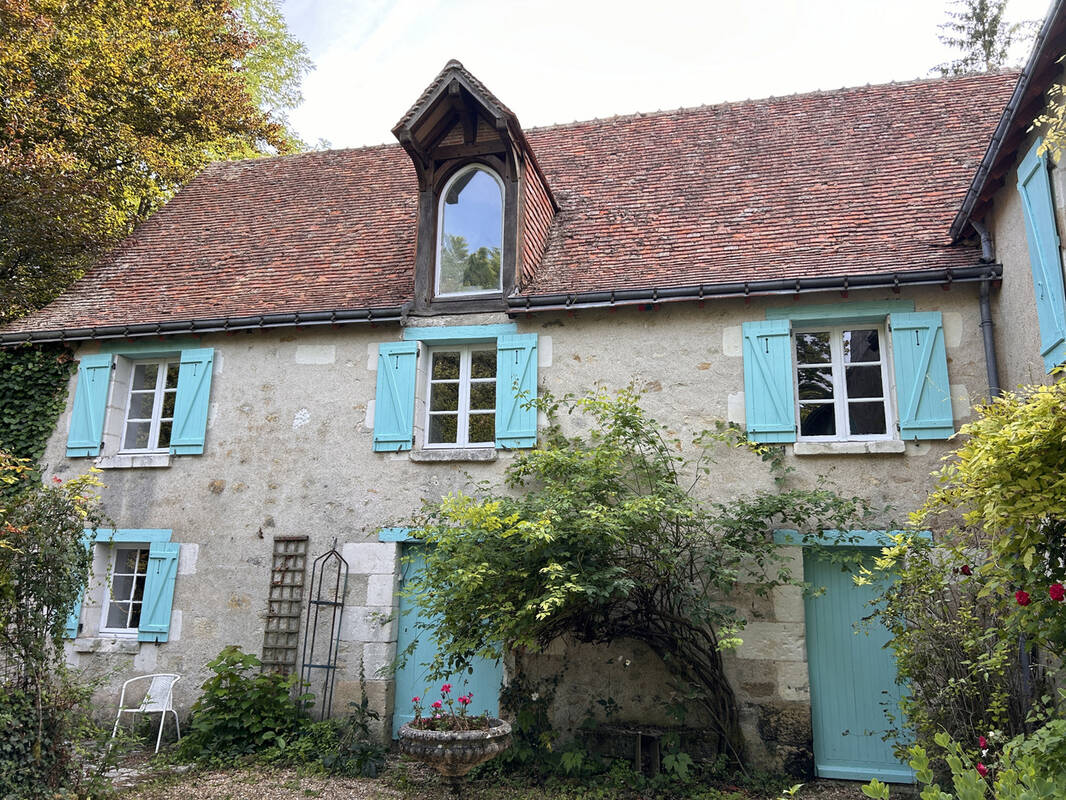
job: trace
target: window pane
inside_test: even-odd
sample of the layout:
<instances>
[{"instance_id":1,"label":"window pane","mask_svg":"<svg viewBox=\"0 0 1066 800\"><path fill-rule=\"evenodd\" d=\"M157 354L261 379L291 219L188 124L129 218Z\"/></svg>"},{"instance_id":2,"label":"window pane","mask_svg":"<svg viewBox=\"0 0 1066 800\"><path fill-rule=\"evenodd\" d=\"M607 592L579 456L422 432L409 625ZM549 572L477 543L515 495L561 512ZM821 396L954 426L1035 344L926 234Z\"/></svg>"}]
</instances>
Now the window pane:
<instances>
[{"instance_id":1,"label":"window pane","mask_svg":"<svg viewBox=\"0 0 1066 800\"><path fill-rule=\"evenodd\" d=\"M130 619L128 627L133 628L139 627L139 622L141 614L141 610L142 606L141 603L131 603L131 610Z\"/></svg>"},{"instance_id":2,"label":"window pane","mask_svg":"<svg viewBox=\"0 0 1066 800\"><path fill-rule=\"evenodd\" d=\"M151 419L155 396L155 392L142 393L144 392L136 392L131 394L128 416L127 419Z\"/></svg>"},{"instance_id":3,"label":"window pane","mask_svg":"<svg viewBox=\"0 0 1066 800\"><path fill-rule=\"evenodd\" d=\"M865 403L848 403L850 429L853 435L869 435L884 434L886 430L886 420L884 404L876 402L869 402Z\"/></svg>"},{"instance_id":4,"label":"window pane","mask_svg":"<svg viewBox=\"0 0 1066 800\"><path fill-rule=\"evenodd\" d=\"M796 352L798 364L827 364L831 361L830 350L830 334L826 332L805 332L796 334Z\"/></svg>"},{"instance_id":5,"label":"window pane","mask_svg":"<svg viewBox=\"0 0 1066 800\"><path fill-rule=\"evenodd\" d=\"M130 600L134 587L135 578L131 575L115 575L112 580L111 591L111 595L114 600L121 601Z\"/></svg>"},{"instance_id":6,"label":"window pane","mask_svg":"<svg viewBox=\"0 0 1066 800\"><path fill-rule=\"evenodd\" d=\"M170 391L164 393L163 397L161 415L162 418L173 418L175 404L176 392L168 392Z\"/></svg>"},{"instance_id":7,"label":"window pane","mask_svg":"<svg viewBox=\"0 0 1066 800\"><path fill-rule=\"evenodd\" d=\"M123 449L143 449L148 447L150 431L150 422L138 422L128 424L125 437L123 444Z\"/></svg>"},{"instance_id":8,"label":"window pane","mask_svg":"<svg viewBox=\"0 0 1066 800\"><path fill-rule=\"evenodd\" d=\"M459 386L458 382L453 384L431 384L431 395L430 410L435 411L454 411L458 410Z\"/></svg>"},{"instance_id":9,"label":"window pane","mask_svg":"<svg viewBox=\"0 0 1066 800\"><path fill-rule=\"evenodd\" d=\"M880 362L879 342L878 331L870 329L843 331L843 355L845 363Z\"/></svg>"},{"instance_id":10,"label":"window pane","mask_svg":"<svg viewBox=\"0 0 1066 800\"><path fill-rule=\"evenodd\" d=\"M428 441L434 444L455 443L457 432L457 415L445 414L430 416Z\"/></svg>"},{"instance_id":11,"label":"window pane","mask_svg":"<svg viewBox=\"0 0 1066 800\"><path fill-rule=\"evenodd\" d=\"M145 548L137 550L137 572L144 575L147 571L149 556L149 549Z\"/></svg>"},{"instance_id":12,"label":"window pane","mask_svg":"<svg viewBox=\"0 0 1066 800\"><path fill-rule=\"evenodd\" d=\"M155 389L158 371L158 364L138 364L134 366L132 388L135 389Z\"/></svg>"},{"instance_id":13,"label":"window pane","mask_svg":"<svg viewBox=\"0 0 1066 800\"><path fill-rule=\"evenodd\" d=\"M159 449L169 448L172 430L172 421L168 420L160 423L159 436L157 445Z\"/></svg>"},{"instance_id":14,"label":"window pane","mask_svg":"<svg viewBox=\"0 0 1066 800\"><path fill-rule=\"evenodd\" d=\"M172 362L167 365L167 371L165 388L172 389L176 389L178 380L179 366L180 366L178 362Z\"/></svg>"},{"instance_id":15,"label":"window pane","mask_svg":"<svg viewBox=\"0 0 1066 800\"><path fill-rule=\"evenodd\" d=\"M500 185L489 173L481 169L474 169L464 173L450 185L441 207L441 229L438 291L442 294L473 291L501 290L500 274L502 239L503 198Z\"/></svg>"},{"instance_id":16,"label":"window pane","mask_svg":"<svg viewBox=\"0 0 1066 800\"><path fill-rule=\"evenodd\" d=\"M831 403L824 404L800 404L800 432L802 436L828 436L836 434L835 406Z\"/></svg>"},{"instance_id":17,"label":"window pane","mask_svg":"<svg viewBox=\"0 0 1066 800\"><path fill-rule=\"evenodd\" d=\"M432 379L446 379L457 380L459 376L460 353L456 352L438 352L433 354L432 375Z\"/></svg>"},{"instance_id":18,"label":"window pane","mask_svg":"<svg viewBox=\"0 0 1066 800\"><path fill-rule=\"evenodd\" d=\"M470 410L494 410L496 401L496 384L493 380L492 382L472 383L470 390Z\"/></svg>"},{"instance_id":19,"label":"window pane","mask_svg":"<svg viewBox=\"0 0 1066 800\"><path fill-rule=\"evenodd\" d=\"M143 600L144 591L146 579L146 575L142 574L135 579L135 583L133 589L133 594L132 599L138 601Z\"/></svg>"},{"instance_id":20,"label":"window pane","mask_svg":"<svg viewBox=\"0 0 1066 800\"><path fill-rule=\"evenodd\" d=\"M472 443L484 443L495 442L495 412L488 414L471 414L469 420L469 441Z\"/></svg>"},{"instance_id":21,"label":"window pane","mask_svg":"<svg viewBox=\"0 0 1066 800\"><path fill-rule=\"evenodd\" d=\"M496 374L496 367L497 353L494 349L487 351L474 351L471 358L472 366L471 377L476 379L481 378L495 378Z\"/></svg>"},{"instance_id":22,"label":"window pane","mask_svg":"<svg viewBox=\"0 0 1066 800\"><path fill-rule=\"evenodd\" d=\"M106 627L111 628L124 628L128 627L128 617L130 605L129 603L112 602L108 608Z\"/></svg>"},{"instance_id":23,"label":"window pane","mask_svg":"<svg viewBox=\"0 0 1066 800\"><path fill-rule=\"evenodd\" d=\"M799 396L800 400L824 399L832 399L834 395L832 373L829 368L799 368L798 373L798 380Z\"/></svg>"},{"instance_id":24,"label":"window pane","mask_svg":"<svg viewBox=\"0 0 1066 800\"><path fill-rule=\"evenodd\" d=\"M846 366L847 394L849 398L878 398L883 397L881 366Z\"/></svg>"}]
</instances>

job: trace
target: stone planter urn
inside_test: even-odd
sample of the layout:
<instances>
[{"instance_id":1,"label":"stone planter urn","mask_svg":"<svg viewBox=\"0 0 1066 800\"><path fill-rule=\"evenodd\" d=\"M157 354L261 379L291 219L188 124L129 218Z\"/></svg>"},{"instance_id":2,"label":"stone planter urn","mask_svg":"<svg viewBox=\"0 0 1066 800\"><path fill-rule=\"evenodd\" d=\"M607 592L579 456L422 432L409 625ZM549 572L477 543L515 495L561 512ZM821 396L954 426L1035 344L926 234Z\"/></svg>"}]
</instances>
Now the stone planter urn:
<instances>
[{"instance_id":1,"label":"stone planter urn","mask_svg":"<svg viewBox=\"0 0 1066 800\"><path fill-rule=\"evenodd\" d=\"M503 752L511 745L511 726L508 722L490 717L488 729L475 730L439 731L415 728L409 723L402 726L398 732L399 748L402 753L430 765L450 783L453 792L458 794L463 778L475 766L491 759Z\"/></svg>"}]
</instances>

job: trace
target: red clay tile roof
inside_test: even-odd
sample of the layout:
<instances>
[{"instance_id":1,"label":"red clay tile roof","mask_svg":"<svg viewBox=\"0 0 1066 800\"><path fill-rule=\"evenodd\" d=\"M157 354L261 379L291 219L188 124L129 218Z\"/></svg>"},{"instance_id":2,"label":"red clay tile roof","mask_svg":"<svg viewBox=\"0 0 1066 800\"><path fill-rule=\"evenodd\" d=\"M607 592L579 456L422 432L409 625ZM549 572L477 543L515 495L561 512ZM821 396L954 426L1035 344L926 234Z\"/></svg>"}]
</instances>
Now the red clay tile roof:
<instances>
[{"instance_id":1,"label":"red clay tile roof","mask_svg":"<svg viewBox=\"0 0 1066 800\"><path fill-rule=\"evenodd\" d=\"M525 132L559 207L548 234L546 254L523 293L535 294L947 268L974 265L978 253L966 247L948 247L948 230L1017 76L998 74L852 89L571 124ZM211 165L104 262L49 307L8 327L7 331L36 331L276 313L397 306L413 295L417 197L413 165L398 145Z\"/></svg>"}]
</instances>

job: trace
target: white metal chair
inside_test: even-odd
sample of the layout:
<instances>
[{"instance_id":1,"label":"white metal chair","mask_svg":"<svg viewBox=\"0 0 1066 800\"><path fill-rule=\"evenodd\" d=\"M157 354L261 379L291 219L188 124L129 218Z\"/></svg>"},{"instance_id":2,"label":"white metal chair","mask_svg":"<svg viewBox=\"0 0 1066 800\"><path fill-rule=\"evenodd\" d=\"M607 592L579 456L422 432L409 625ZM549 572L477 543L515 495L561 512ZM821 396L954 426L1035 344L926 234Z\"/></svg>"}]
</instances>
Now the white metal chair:
<instances>
[{"instance_id":1,"label":"white metal chair","mask_svg":"<svg viewBox=\"0 0 1066 800\"><path fill-rule=\"evenodd\" d=\"M173 713L178 737L180 740L180 725L177 713L173 707L173 686L180 679L180 675L174 674L159 673L136 677L128 680L123 684L119 702L119 708L112 734L114 739L123 713L131 714L161 712L160 722L155 751L158 754L167 711ZM139 705L125 706L125 697L128 687L137 681L151 681Z\"/></svg>"}]
</instances>

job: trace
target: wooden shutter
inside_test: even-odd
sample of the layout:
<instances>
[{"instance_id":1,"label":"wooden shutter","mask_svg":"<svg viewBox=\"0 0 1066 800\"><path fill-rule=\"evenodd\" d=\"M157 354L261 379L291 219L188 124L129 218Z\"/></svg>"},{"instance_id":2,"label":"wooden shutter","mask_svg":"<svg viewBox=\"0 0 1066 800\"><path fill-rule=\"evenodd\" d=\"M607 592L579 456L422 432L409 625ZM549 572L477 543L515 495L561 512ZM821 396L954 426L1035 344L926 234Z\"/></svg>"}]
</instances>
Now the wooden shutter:
<instances>
[{"instance_id":1,"label":"wooden shutter","mask_svg":"<svg viewBox=\"0 0 1066 800\"><path fill-rule=\"evenodd\" d=\"M1041 338L1041 351L1047 373L1066 359L1066 294L1064 290L1060 244L1055 221L1055 212L1048 173L1046 156L1038 156L1037 151L1042 141L1039 137L1019 165L1017 186L1022 202Z\"/></svg>"},{"instance_id":2,"label":"wooden shutter","mask_svg":"<svg viewBox=\"0 0 1066 800\"><path fill-rule=\"evenodd\" d=\"M80 361L68 436L66 455L70 457L98 456L100 451L112 364L112 354L84 355Z\"/></svg>"},{"instance_id":3,"label":"wooden shutter","mask_svg":"<svg viewBox=\"0 0 1066 800\"><path fill-rule=\"evenodd\" d=\"M164 642L168 641L174 587L181 544L169 542L150 542L148 568L144 591L138 635L138 641Z\"/></svg>"},{"instance_id":4,"label":"wooden shutter","mask_svg":"<svg viewBox=\"0 0 1066 800\"><path fill-rule=\"evenodd\" d=\"M537 409L528 404L537 398L537 334L532 334L500 335L497 340L496 427L496 447L508 449L536 447L537 438Z\"/></svg>"},{"instance_id":5,"label":"wooden shutter","mask_svg":"<svg viewBox=\"0 0 1066 800\"><path fill-rule=\"evenodd\" d=\"M199 348L183 350L181 354L170 448L172 454L203 454L208 412L213 362L213 348Z\"/></svg>"},{"instance_id":6,"label":"wooden shutter","mask_svg":"<svg viewBox=\"0 0 1066 800\"><path fill-rule=\"evenodd\" d=\"M72 639L76 637L79 631L81 613L83 602L85 588L84 584L78 595L65 624L64 637ZM83 545L87 551L91 551L93 540L93 531L87 528L83 533L82 540Z\"/></svg>"},{"instance_id":7,"label":"wooden shutter","mask_svg":"<svg viewBox=\"0 0 1066 800\"><path fill-rule=\"evenodd\" d=\"M900 434L902 439L942 439L950 437L954 432L954 426L941 312L893 313L889 318L892 342Z\"/></svg>"},{"instance_id":8,"label":"wooden shutter","mask_svg":"<svg viewBox=\"0 0 1066 800\"><path fill-rule=\"evenodd\" d=\"M417 341L379 343L376 397L374 415L374 451L394 451L411 450L413 438L413 420L416 374Z\"/></svg>"},{"instance_id":9,"label":"wooden shutter","mask_svg":"<svg viewBox=\"0 0 1066 800\"><path fill-rule=\"evenodd\" d=\"M748 438L758 442L796 442L796 415L793 385L793 364L790 322L786 320L747 321L742 326L744 370L746 426Z\"/></svg>"}]
</instances>

